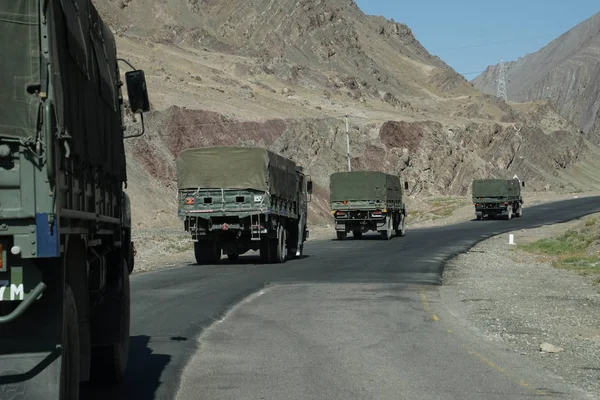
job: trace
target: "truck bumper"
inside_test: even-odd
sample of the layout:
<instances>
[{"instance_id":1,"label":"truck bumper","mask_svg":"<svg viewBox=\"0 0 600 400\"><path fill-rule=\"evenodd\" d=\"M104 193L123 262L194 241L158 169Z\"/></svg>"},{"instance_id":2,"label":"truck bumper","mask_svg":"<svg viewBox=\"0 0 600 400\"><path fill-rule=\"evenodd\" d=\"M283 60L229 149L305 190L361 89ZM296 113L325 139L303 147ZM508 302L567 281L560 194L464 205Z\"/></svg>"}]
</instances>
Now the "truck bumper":
<instances>
[{"instance_id":1,"label":"truck bumper","mask_svg":"<svg viewBox=\"0 0 600 400\"><path fill-rule=\"evenodd\" d=\"M61 348L57 348L52 351L40 353L34 353L10 355L0 355L0 399L20 400L25 399L39 400L46 399L50 400L59 399L60 393L60 371L62 356Z\"/></svg>"},{"instance_id":2,"label":"truck bumper","mask_svg":"<svg viewBox=\"0 0 600 400\"><path fill-rule=\"evenodd\" d=\"M387 220L386 216L381 218L373 219L353 219L335 220L335 230L344 232L359 229L363 232L366 232L370 230L385 230L387 224Z\"/></svg>"},{"instance_id":3,"label":"truck bumper","mask_svg":"<svg viewBox=\"0 0 600 400\"><path fill-rule=\"evenodd\" d=\"M508 208L489 208L485 209L476 209L474 214L478 217L482 217L496 215L508 215Z\"/></svg>"}]
</instances>

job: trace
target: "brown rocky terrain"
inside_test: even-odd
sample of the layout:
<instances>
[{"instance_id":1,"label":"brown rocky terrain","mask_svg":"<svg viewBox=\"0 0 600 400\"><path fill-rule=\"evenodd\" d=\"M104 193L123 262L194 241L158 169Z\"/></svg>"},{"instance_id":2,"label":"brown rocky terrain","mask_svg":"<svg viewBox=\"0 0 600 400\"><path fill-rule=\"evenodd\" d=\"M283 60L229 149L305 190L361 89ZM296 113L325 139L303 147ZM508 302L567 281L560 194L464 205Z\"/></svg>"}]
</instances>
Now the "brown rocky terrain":
<instances>
[{"instance_id":1,"label":"brown rocky terrain","mask_svg":"<svg viewBox=\"0 0 600 400\"><path fill-rule=\"evenodd\" d=\"M133 217L139 228L177 226L174 158L186 147L226 144L266 146L302 164L317 184L311 205L311 224L327 223L330 217L328 206L328 176L333 172L346 169L345 128L344 115L349 114L352 169L375 169L400 174L410 183L410 207L420 207L425 196L466 195L472 178L488 176L511 177L516 174L528 181L530 190L579 191L600 186L595 173L598 148L581 136L577 129L545 103L532 103L515 108L480 92L438 58L430 55L419 43L406 25L363 14L352 1L330 0L275 1L209 0L94 0L96 5L115 31L120 55L146 71L153 111L146 118L146 135L126 141L129 158L129 192L132 198ZM127 123L136 127L129 116Z\"/></svg>"},{"instance_id":2,"label":"brown rocky terrain","mask_svg":"<svg viewBox=\"0 0 600 400\"><path fill-rule=\"evenodd\" d=\"M561 115L573 123L596 143L600 143L600 65L598 61L600 54L600 11L554 40L538 51L505 64L507 77L507 93L509 101L524 102L539 100L550 100ZM485 72L473 79L474 86L485 93L495 94L499 64L487 68Z\"/></svg>"}]
</instances>

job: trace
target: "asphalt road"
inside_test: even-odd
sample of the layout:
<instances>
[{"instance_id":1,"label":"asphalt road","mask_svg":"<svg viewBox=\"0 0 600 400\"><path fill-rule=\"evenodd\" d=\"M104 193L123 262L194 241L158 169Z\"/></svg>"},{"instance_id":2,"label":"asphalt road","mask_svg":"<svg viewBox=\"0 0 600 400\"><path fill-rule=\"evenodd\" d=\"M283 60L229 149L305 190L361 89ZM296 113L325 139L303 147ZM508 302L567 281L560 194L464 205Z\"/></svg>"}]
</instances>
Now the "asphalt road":
<instances>
[{"instance_id":1,"label":"asphalt road","mask_svg":"<svg viewBox=\"0 0 600 400\"><path fill-rule=\"evenodd\" d=\"M575 399L577 394L538 369L491 348L460 321L454 320L446 304L437 304L436 285L441 284L444 261L468 249L479 241L501 233L571 220L600 210L600 197L571 200L524 208L524 217L507 221L469 221L455 225L424 229L408 229L405 237L385 241L376 236L366 236L361 240L307 242L305 248L306 258L277 265L261 265L257 258L241 256L240 262L215 266L186 265L171 269L132 276L132 317L130 358L125 382L116 388L84 387L84 398L139 399L174 399L181 381L183 387L177 398L440 398L506 398L538 396ZM252 294L248 301L235 305ZM338 309L338 313L323 311Z\"/></svg>"}]
</instances>

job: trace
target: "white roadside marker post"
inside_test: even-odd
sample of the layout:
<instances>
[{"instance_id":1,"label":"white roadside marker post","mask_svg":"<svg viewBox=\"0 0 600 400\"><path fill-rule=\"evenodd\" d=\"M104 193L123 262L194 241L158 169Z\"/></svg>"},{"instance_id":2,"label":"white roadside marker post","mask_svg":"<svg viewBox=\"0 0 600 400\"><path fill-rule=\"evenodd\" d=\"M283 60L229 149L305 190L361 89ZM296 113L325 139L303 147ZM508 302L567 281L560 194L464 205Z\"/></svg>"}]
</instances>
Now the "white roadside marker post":
<instances>
[{"instance_id":1,"label":"white roadside marker post","mask_svg":"<svg viewBox=\"0 0 600 400\"><path fill-rule=\"evenodd\" d=\"M513 234L509 234L509 245L515 245L514 239L514 235Z\"/></svg>"}]
</instances>

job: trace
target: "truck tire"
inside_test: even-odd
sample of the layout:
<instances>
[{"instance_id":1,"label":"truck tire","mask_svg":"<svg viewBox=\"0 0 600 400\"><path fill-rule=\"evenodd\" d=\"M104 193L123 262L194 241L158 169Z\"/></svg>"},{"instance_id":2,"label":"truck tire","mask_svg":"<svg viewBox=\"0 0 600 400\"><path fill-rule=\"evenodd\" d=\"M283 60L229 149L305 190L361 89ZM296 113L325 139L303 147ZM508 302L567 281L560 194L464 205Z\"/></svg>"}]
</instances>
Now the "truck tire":
<instances>
[{"instance_id":1,"label":"truck tire","mask_svg":"<svg viewBox=\"0 0 600 400\"><path fill-rule=\"evenodd\" d=\"M270 244L272 240L267 237L261 237L260 243L260 247L259 251L261 260L264 263L269 263L270 261L270 252L271 248Z\"/></svg>"},{"instance_id":2,"label":"truck tire","mask_svg":"<svg viewBox=\"0 0 600 400\"><path fill-rule=\"evenodd\" d=\"M523 213L523 209L522 205L520 205L516 214L516 217L520 218L521 216L522 218Z\"/></svg>"},{"instance_id":3,"label":"truck tire","mask_svg":"<svg viewBox=\"0 0 600 400\"><path fill-rule=\"evenodd\" d=\"M390 240L392 236L392 222L391 218L388 217L386 222L387 222L386 230L380 232L381 236L384 240Z\"/></svg>"},{"instance_id":4,"label":"truck tire","mask_svg":"<svg viewBox=\"0 0 600 400\"><path fill-rule=\"evenodd\" d=\"M194 252L196 261L198 265L205 264L215 264L220 262L221 256L221 245L215 240L205 240L201 241L194 242Z\"/></svg>"},{"instance_id":5,"label":"truck tire","mask_svg":"<svg viewBox=\"0 0 600 400\"><path fill-rule=\"evenodd\" d=\"M119 313L119 319L117 324L114 324L110 327L118 332L118 341L109 345L103 346L99 346L92 348L91 370L90 372L91 380L97 382L113 384L120 382L124 375L128 360L130 336L130 281L126 262L123 262L122 273L122 284L119 290L110 294L110 298L106 300L108 302L109 312Z\"/></svg>"},{"instance_id":6,"label":"truck tire","mask_svg":"<svg viewBox=\"0 0 600 400\"><path fill-rule=\"evenodd\" d=\"M76 302L74 294L69 284L65 284L64 300L64 314L63 335L60 383L60 400L79 400L80 372L79 374L80 362L80 349L78 315Z\"/></svg>"},{"instance_id":7,"label":"truck tire","mask_svg":"<svg viewBox=\"0 0 600 400\"><path fill-rule=\"evenodd\" d=\"M405 218L403 217L402 216L399 225L399 227L395 230L396 235L401 237L405 236L406 233Z\"/></svg>"},{"instance_id":8,"label":"truck tire","mask_svg":"<svg viewBox=\"0 0 600 400\"><path fill-rule=\"evenodd\" d=\"M277 238L269 238L269 263L282 263L285 258L285 253L284 255L285 248L285 244L281 241L285 240L284 235L285 230L282 225L277 225Z\"/></svg>"},{"instance_id":9,"label":"truck tire","mask_svg":"<svg viewBox=\"0 0 600 400\"><path fill-rule=\"evenodd\" d=\"M336 231L337 238L338 240L342 240L346 239L347 235L348 234L344 231Z\"/></svg>"},{"instance_id":10,"label":"truck tire","mask_svg":"<svg viewBox=\"0 0 600 400\"><path fill-rule=\"evenodd\" d=\"M354 230L353 232L353 236L355 239L359 239L362 238L363 234L360 230Z\"/></svg>"},{"instance_id":11,"label":"truck tire","mask_svg":"<svg viewBox=\"0 0 600 400\"><path fill-rule=\"evenodd\" d=\"M476 218L479 222L480 221L483 219L483 216L481 215L477 215Z\"/></svg>"},{"instance_id":12,"label":"truck tire","mask_svg":"<svg viewBox=\"0 0 600 400\"><path fill-rule=\"evenodd\" d=\"M279 245L279 248L277 262L280 263L285 263L287 254L287 231L284 226L281 226Z\"/></svg>"},{"instance_id":13,"label":"truck tire","mask_svg":"<svg viewBox=\"0 0 600 400\"><path fill-rule=\"evenodd\" d=\"M231 254L227 254L228 259L231 261L235 261L239 260L239 256L241 255L233 253Z\"/></svg>"}]
</instances>

